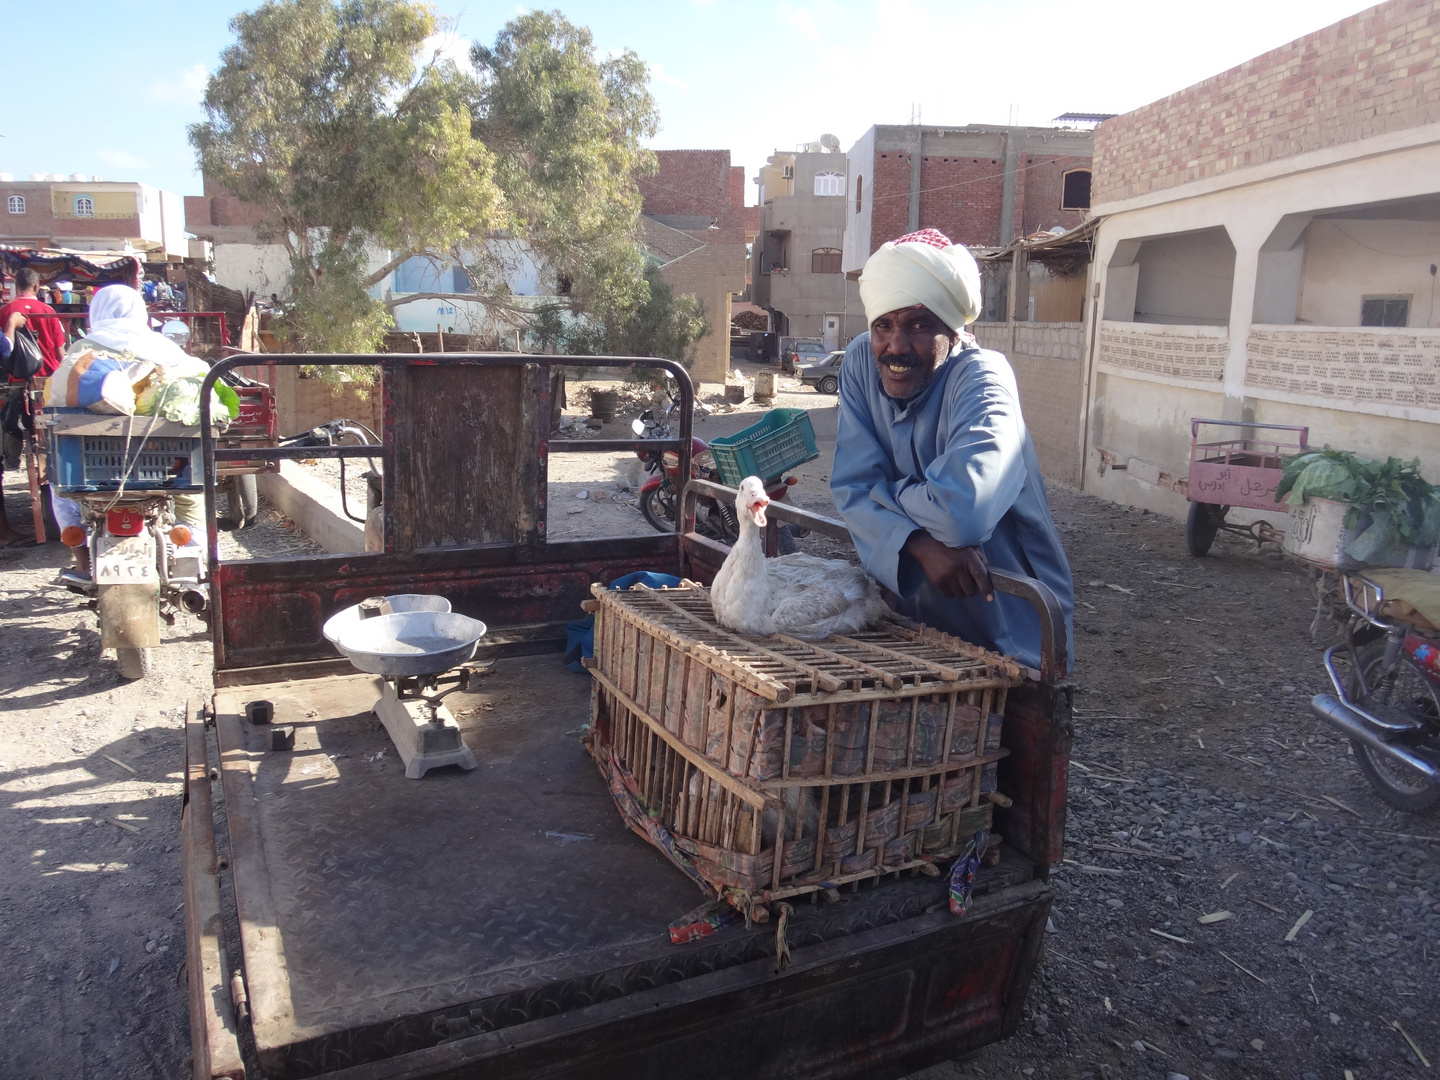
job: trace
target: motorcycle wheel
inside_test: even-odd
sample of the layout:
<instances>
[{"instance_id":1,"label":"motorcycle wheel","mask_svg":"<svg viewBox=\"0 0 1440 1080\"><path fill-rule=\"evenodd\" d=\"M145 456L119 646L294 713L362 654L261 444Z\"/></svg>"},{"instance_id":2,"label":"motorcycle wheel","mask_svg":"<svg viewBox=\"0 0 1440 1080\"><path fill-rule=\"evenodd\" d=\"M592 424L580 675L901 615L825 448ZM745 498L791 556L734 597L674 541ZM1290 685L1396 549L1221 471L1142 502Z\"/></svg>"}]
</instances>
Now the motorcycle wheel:
<instances>
[{"instance_id":1,"label":"motorcycle wheel","mask_svg":"<svg viewBox=\"0 0 1440 1080\"><path fill-rule=\"evenodd\" d=\"M641 493L639 504L641 513L654 529L662 533L675 531L675 509L673 497L663 484Z\"/></svg>"},{"instance_id":2,"label":"motorcycle wheel","mask_svg":"<svg viewBox=\"0 0 1440 1080\"><path fill-rule=\"evenodd\" d=\"M1440 729L1440 692L1417 665L1403 654L1397 659L1392 678L1382 678L1382 672L1386 643L1383 638L1360 648L1357 653L1360 670L1364 672L1366 685L1373 688L1369 699L1426 719L1432 738ZM1402 763L1393 760L1358 740L1352 740L1354 755L1362 773L1384 801L1397 809L1412 813L1428 812L1440 805L1440 786L1431 783L1424 775ZM1359 678L1352 675L1349 691L1353 699L1359 700Z\"/></svg>"},{"instance_id":3,"label":"motorcycle wheel","mask_svg":"<svg viewBox=\"0 0 1440 1080\"><path fill-rule=\"evenodd\" d=\"M128 648L122 647L116 649L117 661L120 675L127 680L140 680L147 677L151 670L153 649L148 647L140 648Z\"/></svg>"}]
</instances>

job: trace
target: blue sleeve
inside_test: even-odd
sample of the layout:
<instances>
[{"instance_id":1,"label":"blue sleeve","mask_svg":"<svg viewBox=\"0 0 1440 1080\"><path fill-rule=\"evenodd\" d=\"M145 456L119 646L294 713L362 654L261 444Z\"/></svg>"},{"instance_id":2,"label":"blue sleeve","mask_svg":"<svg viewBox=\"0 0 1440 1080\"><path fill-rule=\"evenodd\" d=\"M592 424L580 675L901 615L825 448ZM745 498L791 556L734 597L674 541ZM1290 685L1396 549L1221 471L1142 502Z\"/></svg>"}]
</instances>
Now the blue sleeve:
<instances>
[{"instance_id":1,"label":"blue sleeve","mask_svg":"<svg viewBox=\"0 0 1440 1080\"><path fill-rule=\"evenodd\" d=\"M974 359L965 373L955 373L946 388L945 419L940 435L944 449L928 466L923 479L912 477L898 478L878 487L871 496L950 547L978 546L989 540L995 528L1019 497L1028 476L1024 458L1025 428L1012 373L984 360Z\"/></svg>"},{"instance_id":2,"label":"blue sleeve","mask_svg":"<svg viewBox=\"0 0 1440 1080\"><path fill-rule=\"evenodd\" d=\"M905 595L914 590L918 568L909 557L902 557L901 547L918 525L897 508L874 499L871 492L883 492L896 480L896 471L878 433L862 380L874 372L867 338L852 343L841 365L836 451L829 484L837 506L852 536L866 572L896 594Z\"/></svg>"},{"instance_id":3,"label":"blue sleeve","mask_svg":"<svg viewBox=\"0 0 1440 1080\"><path fill-rule=\"evenodd\" d=\"M9 359L13 348L13 344L10 337L0 330L0 359Z\"/></svg>"}]
</instances>

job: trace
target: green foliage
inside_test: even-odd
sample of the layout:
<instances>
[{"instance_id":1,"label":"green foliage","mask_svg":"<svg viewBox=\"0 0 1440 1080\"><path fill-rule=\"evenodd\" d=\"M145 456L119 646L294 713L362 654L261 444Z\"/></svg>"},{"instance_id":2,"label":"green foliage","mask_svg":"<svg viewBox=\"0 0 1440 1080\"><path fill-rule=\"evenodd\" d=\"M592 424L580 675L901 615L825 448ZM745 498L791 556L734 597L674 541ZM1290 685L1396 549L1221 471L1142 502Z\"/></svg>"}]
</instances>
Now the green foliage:
<instances>
[{"instance_id":1,"label":"green foliage","mask_svg":"<svg viewBox=\"0 0 1440 1080\"><path fill-rule=\"evenodd\" d=\"M230 23L235 39L206 88L206 121L191 127L190 137L205 175L259 212L259 237L284 245L291 260L290 310L282 326L290 347L306 351L368 351L377 345L389 310L411 296L372 301L367 292L411 255L426 254L461 262L493 320L527 326L536 316L505 287L505 246L485 242L508 237L524 241L563 288L559 306L617 327L648 300L643 257L637 242L640 199L635 177L655 170L654 155L641 145L659 126L644 64L631 52L599 60L590 34L555 12L532 11L509 22L492 46L474 45L471 71L424 53L427 38L443 26L430 6L416 0L268 0Z\"/></svg>"},{"instance_id":2,"label":"green foliage","mask_svg":"<svg viewBox=\"0 0 1440 1080\"><path fill-rule=\"evenodd\" d=\"M294 267L291 276L292 294L288 308L277 322L277 336L292 351L344 353L374 353L391 321L384 303L372 297L363 284L364 251L354 240L344 249L325 244L316 255L317 273L311 274L304 265ZM374 365L352 365L342 368L327 366L318 369L322 377L370 385L378 375Z\"/></svg>"},{"instance_id":3,"label":"green foliage","mask_svg":"<svg viewBox=\"0 0 1440 1080\"><path fill-rule=\"evenodd\" d=\"M500 222L503 198L494 180L492 155L472 131L470 107L479 85L449 61L418 62L425 41L439 26L430 6L404 0L271 0L231 21L236 42L223 52L221 67L209 81L204 102L207 120L189 129L204 174L259 212L259 237L284 245L290 257L293 312L287 327L293 347L314 352L374 347L381 318L360 295L413 252L448 249L480 236ZM366 246L398 253L382 267L370 267L363 256ZM334 280L339 273L351 278L349 285Z\"/></svg>"},{"instance_id":4,"label":"green foliage","mask_svg":"<svg viewBox=\"0 0 1440 1080\"><path fill-rule=\"evenodd\" d=\"M655 155L640 144L659 129L644 63L630 50L608 59L596 59L591 32L568 22L559 12L532 11L513 20L500 32L493 46L474 45L471 55L481 86L475 105L475 132L495 156L494 174L505 198L507 232L525 239L559 281L571 283L565 307L611 320L645 301L644 262L636 241L641 200L635 177L655 171ZM479 284L498 275L482 258L470 276Z\"/></svg>"},{"instance_id":5,"label":"green foliage","mask_svg":"<svg viewBox=\"0 0 1440 1080\"><path fill-rule=\"evenodd\" d=\"M1372 524L1346 551L1363 561L1366 554L1377 555L1397 542L1406 546L1432 546L1440 536L1440 489L1421 477L1419 458L1406 462L1392 456L1383 462L1359 457L1352 452L1333 449L1327 445L1322 450L1309 451L1287 459L1275 500L1285 498L1289 506L1299 506L1308 498L1329 499L1350 504L1345 520L1346 528L1356 528L1367 517Z\"/></svg>"},{"instance_id":6,"label":"green foliage","mask_svg":"<svg viewBox=\"0 0 1440 1080\"><path fill-rule=\"evenodd\" d=\"M689 367L694 360L695 344L710 331L703 302L689 294L676 295L661 275L658 265L645 267L642 279L646 294L639 306L608 318L578 321L565 319L562 308L554 304L540 305L532 329L544 348L553 347L567 355L633 356L654 357L677 360Z\"/></svg>"}]
</instances>

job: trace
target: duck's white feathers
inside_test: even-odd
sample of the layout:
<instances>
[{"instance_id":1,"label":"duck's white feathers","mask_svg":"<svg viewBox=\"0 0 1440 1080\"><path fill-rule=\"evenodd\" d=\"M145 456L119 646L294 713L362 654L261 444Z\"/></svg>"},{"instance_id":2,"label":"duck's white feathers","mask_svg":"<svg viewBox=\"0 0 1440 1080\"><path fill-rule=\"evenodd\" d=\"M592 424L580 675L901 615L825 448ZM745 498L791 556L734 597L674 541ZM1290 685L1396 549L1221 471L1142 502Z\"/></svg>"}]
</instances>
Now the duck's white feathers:
<instances>
[{"instance_id":1,"label":"duck's white feathers","mask_svg":"<svg viewBox=\"0 0 1440 1080\"><path fill-rule=\"evenodd\" d=\"M757 492L763 497L765 491L756 478L747 478L736 501L742 533L717 575L711 589L712 608L720 625L739 632L761 636L780 633L807 640L819 640L840 633L858 633L878 623L889 611L876 584L862 569L842 561L825 559L798 553L771 559L764 558L759 531L746 500Z\"/></svg>"}]
</instances>

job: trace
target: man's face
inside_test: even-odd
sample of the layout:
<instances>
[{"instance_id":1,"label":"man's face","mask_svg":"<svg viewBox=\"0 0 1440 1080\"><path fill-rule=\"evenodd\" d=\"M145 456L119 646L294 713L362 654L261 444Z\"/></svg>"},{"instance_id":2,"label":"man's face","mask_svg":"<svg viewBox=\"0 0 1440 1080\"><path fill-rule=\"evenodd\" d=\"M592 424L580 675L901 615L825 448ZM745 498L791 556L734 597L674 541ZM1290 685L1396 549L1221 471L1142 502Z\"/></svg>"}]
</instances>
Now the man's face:
<instances>
[{"instance_id":1,"label":"man's face","mask_svg":"<svg viewBox=\"0 0 1440 1080\"><path fill-rule=\"evenodd\" d=\"M875 319L870 326L872 349L885 393L898 400L907 400L921 393L930 383L938 366L948 355L955 341L955 333L927 308L917 307L888 312Z\"/></svg>"}]
</instances>

